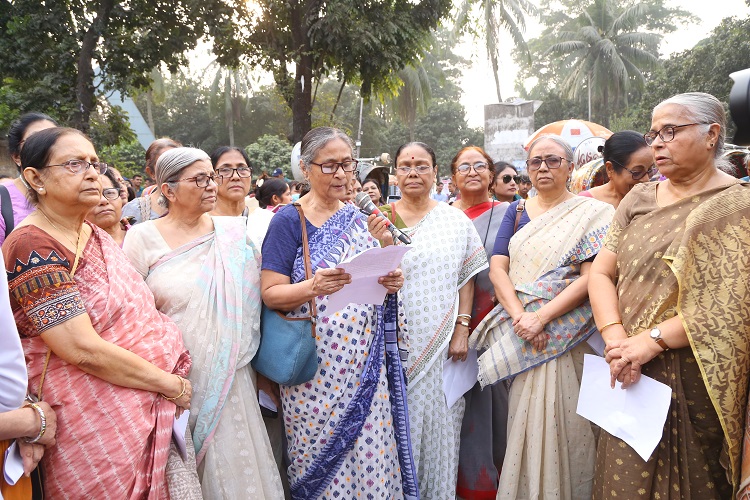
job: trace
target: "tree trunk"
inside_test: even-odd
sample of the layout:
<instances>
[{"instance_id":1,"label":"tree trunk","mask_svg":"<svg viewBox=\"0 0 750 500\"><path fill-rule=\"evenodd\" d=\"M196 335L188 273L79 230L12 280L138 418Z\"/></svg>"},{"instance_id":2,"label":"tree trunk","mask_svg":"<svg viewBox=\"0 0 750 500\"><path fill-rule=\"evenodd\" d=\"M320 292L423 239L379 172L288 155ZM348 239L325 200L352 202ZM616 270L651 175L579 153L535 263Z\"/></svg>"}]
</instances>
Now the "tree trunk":
<instances>
[{"instance_id":1,"label":"tree trunk","mask_svg":"<svg viewBox=\"0 0 750 500\"><path fill-rule=\"evenodd\" d=\"M292 106L292 116L293 120L292 139L294 143L301 141L304 136L312 127L312 87L313 59L309 35L308 17L314 15L315 2L309 1L302 1L294 3L290 10L291 32L294 47L299 47L299 53L295 68L294 92Z\"/></svg>"},{"instance_id":2,"label":"tree trunk","mask_svg":"<svg viewBox=\"0 0 750 500\"><path fill-rule=\"evenodd\" d=\"M335 112L340 101L341 96L343 91L346 84L346 79L342 79L342 82L335 102L330 115L330 119L331 123L333 123ZM316 89L317 91L317 86Z\"/></svg>"},{"instance_id":3,"label":"tree trunk","mask_svg":"<svg viewBox=\"0 0 750 500\"><path fill-rule=\"evenodd\" d=\"M497 58L491 55L491 61L493 72L498 100L498 103L503 103L502 99L500 87L499 76L499 66Z\"/></svg>"},{"instance_id":4,"label":"tree trunk","mask_svg":"<svg viewBox=\"0 0 750 500\"><path fill-rule=\"evenodd\" d=\"M88 134L90 129L90 116L96 104L93 64L94 53L100 37L107 27L111 13L115 4L115 0L101 0L96 16L83 37L77 65L78 71L76 85L76 93L78 108L72 118L74 127Z\"/></svg>"}]
</instances>

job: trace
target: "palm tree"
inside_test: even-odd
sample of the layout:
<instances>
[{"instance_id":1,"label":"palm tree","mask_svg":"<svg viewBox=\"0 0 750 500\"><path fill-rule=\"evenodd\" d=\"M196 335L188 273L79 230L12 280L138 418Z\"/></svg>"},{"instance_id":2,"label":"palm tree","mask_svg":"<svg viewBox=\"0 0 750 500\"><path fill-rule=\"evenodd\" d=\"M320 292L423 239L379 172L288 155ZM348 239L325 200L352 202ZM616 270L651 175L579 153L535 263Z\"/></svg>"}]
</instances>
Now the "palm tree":
<instances>
[{"instance_id":1,"label":"palm tree","mask_svg":"<svg viewBox=\"0 0 750 500\"><path fill-rule=\"evenodd\" d=\"M455 34L467 29L470 20L472 7L479 4L482 11L483 23L485 34L486 49L488 57L492 66L496 87L498 102L503 102L500 87L499 60L501 47L500 38L502 31L506 31L512 38L515 46L529 58L528 48L523 33L526 27L525 20L527 15L537 15L537 8L527 0L462 0L454 29Z\"/></svg>"},{"instance_id":2,"label":"palm tree","mask_svg":"<svg viewBox=\"0 0 750 500\"><path fill-rule=\"evenodd\" d=\"M425 113L432 97L432 92L429 76L425 67L420 60L415 63L408 65L397 73L398 78L402 84L394 97L388 100L389 105L396 113L402 122L409 129L410 141L414 141L414 128L417 117L421 114Z\"/></svg>"},{"instance_id":3,"label":"palm tree","mask_svg":"<svg viewBox=\"0 0 750 500\"><path fill-rule=\"evenodd\" d=\"M546 55L558 55L564 57L569 72L562 82L562 89L566 96L576 98L584 88L589 92L589 114L593 103L596 116L605 126L609 125L609 112L627 104L628 92L635 86L639 88L645 83L644 71L656 67L659 63L657 55L661 35L638 30L647 23L650 9L647 4L641 3L621 9L611 0L595 0L578 17L566 23L565 28L557 32L558 41L547 50Z\"/></svg>"},{"instance_id":4,"label":"palm tree","mask_svg":"<svg viewBox=\"0 0 750 500\"><path fill-rule=\"evenodd\" d=\"M209 64L204 73L215 68L214 76L210 87L211 97L209 101L209 108L212 102L218 98L222 98L224 102L224 109L225 119L228 130L230 147L235 145L234 134L234 121L241 119L241 104L244 99L248 107L249 104L246 98L251 95L252 73L247 65L241 64L235 68L224 67L215 60Z\"/></svg>"}]
</instances>

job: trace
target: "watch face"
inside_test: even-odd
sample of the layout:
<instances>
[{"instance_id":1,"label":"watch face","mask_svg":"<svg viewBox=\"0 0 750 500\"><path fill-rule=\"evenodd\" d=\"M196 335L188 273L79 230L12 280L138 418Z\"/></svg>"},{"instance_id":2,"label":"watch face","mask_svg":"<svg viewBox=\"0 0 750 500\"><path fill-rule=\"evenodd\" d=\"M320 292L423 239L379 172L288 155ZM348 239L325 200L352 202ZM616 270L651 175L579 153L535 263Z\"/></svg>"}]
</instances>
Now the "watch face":
<instances>
[{"instance_id":1,"label":"watch face","mask_svg":"<svg viewBox=\"0 0 750 500\"><path fill-rule=\"evenodd\" d=\"M659 329L655 328L650 331L650 336L652 339L656 339L660 337L661 335L661 333Z\"/></svg>"}]
</instances>

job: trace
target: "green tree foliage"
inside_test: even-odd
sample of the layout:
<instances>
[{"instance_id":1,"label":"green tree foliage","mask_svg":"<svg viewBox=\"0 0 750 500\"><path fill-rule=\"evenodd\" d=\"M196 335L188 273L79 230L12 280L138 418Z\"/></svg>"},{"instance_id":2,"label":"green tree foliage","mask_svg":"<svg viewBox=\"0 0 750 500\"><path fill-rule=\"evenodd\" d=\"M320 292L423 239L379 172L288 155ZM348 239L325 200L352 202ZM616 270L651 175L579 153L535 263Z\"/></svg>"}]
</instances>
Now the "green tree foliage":
<instances>
[{"instance_id":1,"label":"green tree foliage","mask_svg":"<svg viewBox=\"0 0 750 500\"><path fill-rule=\"evenodd\" d=\"M577 4L571 0L565 0L556 8L551 7L541 19L546 27L538 38L529 42L533 63L526 66L521 78L536 77L539 83L529 97L539 98L551 90L567 99L586 101L591 90L592 119L607 125L611 116L626 107L631 97L639 98L648 73L659 66L658 49L662 33L673 31L678 23L693 18L684 10L665 7L664 0L649 0L637 3L630 0L592 0ZM519 62L524 61L517 55Z\"/></svg>"},{"instance_id":2,"label":"green tree foliage","mask_svg":"<svg viewBox=\"0 0 750 500\"><path fill-rule=\"evenodd\" d=\"M144 174L143 168L145 161L145 150L137 140L133 139L129 141L123 141L115 145L101 147L97 149L100 158L109 164L118 169L123 176L129 178L137 174Z\"/></svg>"},{"instance_id":3,"label":"green tree foliage","mask_svg":"<svg viewBox=\"0 0 750 500\"><path fill-rule=\"evenodd\" d=\"M312 103L313 81L335 74L340 81L360 84L361 95L367 98L374 92L392 90L396 83L395 74L419 55L428 35L449 12L451 0L400 0L385 2L377 0L303 0L292 2L276 0L260 0L256 5L255 15L249 21L241 50L273 75L278 89L292 111L293 121L292 140L299 141L312 125ZM219 52L223 63L232 64L238 60L236 48L226 46Z\"/></svg>"},{"instance_id":4,"label":"green tree foliage","mask_svg":"<svg viewBox=\"0 0 750 500\"><path fill-rule=\"evenodd\" d=\"M517 50L526 56L529 61L530 54L524 36L526 16L531 15L536 16L538 12L534 4L526 0L462 0L456 22L456 31L467 31L476 35L484 34L487 55L491 63L496 87L498 102L503 102L500 87L499 59L502 46L499 40L503 31L509 33ZM481 11L480 15L471 15L473 9L477 8ZM481 17L481 22L477 22L477 17Z\"/></svg>"},{"instance_id":5,"label":"green tree foliage","mask_svg":"<svg viewBox=\"0 0 750 500\"><path fill-rule=\"evenodd\" d=\"M652 109L660 102L678 93L698 91L712 94L725 103L728 111L729 94L733 83L729 77L730 73L750 67L750 17L743 19L732 17L723 20L706 39L702 40L693 48L674 55L666 61L661 69L654 74L646 85L641 101L621 117L621 127L647 131L650 127ZM734 124L728 119L728 138L734 134Z\"/></svg>"},{"instance_id":6,"label":"green tree foliage","mask_svg":"<svg viewBox=\"0 0 750 500\"><path fill-rule=\"evenodd\" d=\"M255 142L244 148L250 160L250 164L255 176L259 175L262 170L269 174L271 174L275 168L281 168L284 172L285 177L292 178L291 169L291 156L292 146L284 139L277 136L269 135L263 135Z\"/></svg>"},{"instance_id":7,"label":"green tree foliage","mask_svg":"<svg viewBox=\"0 0 750 500\"><path fill-rule=\"evenodd\" d=\"M203 35L212 34L222 43L231 38L233 20L245 4L219 0L166 0L158 2L139 0L120 2L113 0L50 0L41 5L38 0L0 0L0 52L6 55L0 59L0 72L3 76L3 83L14 89L34 89L34 98L27 92L22 112L31 109L59 109L54 115L85 132L89 131L90 117L97 107L97 95L115 88L126 95L136 88L150 85L149 72L163 62L172 71L187 63L184 53L195 45Z\"/></svg>"}]
</instances>

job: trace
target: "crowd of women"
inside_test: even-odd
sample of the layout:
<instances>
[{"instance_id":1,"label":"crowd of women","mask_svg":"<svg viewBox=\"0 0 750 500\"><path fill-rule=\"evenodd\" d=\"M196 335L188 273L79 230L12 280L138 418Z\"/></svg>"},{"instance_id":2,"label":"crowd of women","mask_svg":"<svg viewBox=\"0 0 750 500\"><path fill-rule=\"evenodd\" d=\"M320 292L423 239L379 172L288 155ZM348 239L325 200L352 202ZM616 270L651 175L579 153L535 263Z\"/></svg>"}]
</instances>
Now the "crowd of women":
<instances>
[{"instance_id":1,"label":"crowd of women","mask_svg":"<svg viewBox=\"0 0 750 500\"><path fill-rule=\"evenodd\" d=\"M16 483L0 480L4 498L121 498L415 499L750 498L750 430L747 411L750 371L750 186L721 171L726 121L722 104L709 94L680 94L656 106L648 133L618 132L606 141L602 154L609 182L577 196L568 189L574 152L559 136L541 136L528 147L528 187L513 165L494 161L479 146L460 149L449 166L459 196L451 205L433 199L439 168L431 146L411 141L396 150L394 171L402 198L386 205L377 179L357 179L352 140L337 128L312 129L302 140L300 168L306 179L305 193L294 200L284 180L266 179L251 201L252 168L244 150L224 146L211 154L162 138L148 148L145 165L157 188L128 203L122 175L101 160L88 137L41 114L27 114L12 126L8 142L20 176L0 191L12 203L12 216L0 232L5 273L0 283L0 441L8 463L18 456L25 474ZM584 358L601 335L612 387L637 385L642 373L669 386L673 393L661 441L646 462L622 441L576 414ZM280 384L252 368L261 343L261 305L293 319L312 318L315 374L295 385ZM399 266L377 279L387 294L383 303L334 306L331 297L353 281L340 264L365 250L394 245L390 223L412 240ZM476 385L449 406L444 395L446 374L475 363ZM350 202L357 190L366 193L386 217L367 216ZM258 394L278 412L264 416Z\"/></svg>"}]
</instances>

